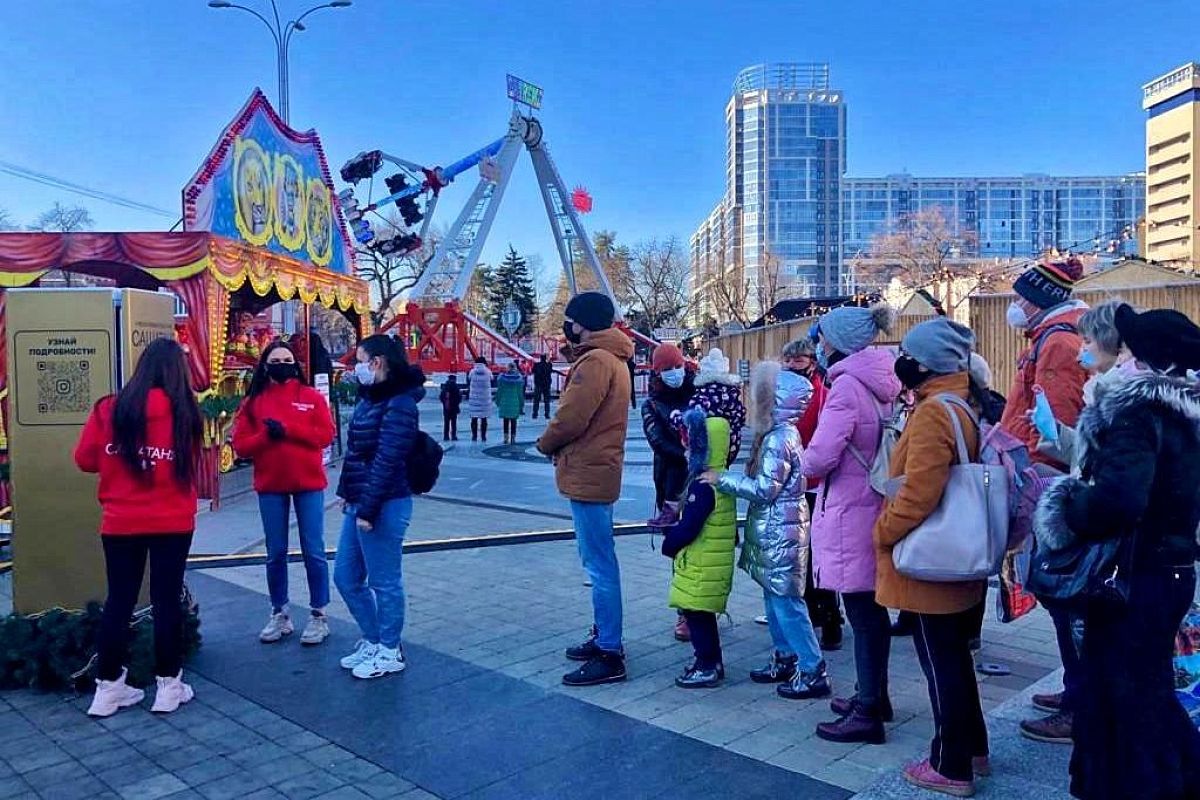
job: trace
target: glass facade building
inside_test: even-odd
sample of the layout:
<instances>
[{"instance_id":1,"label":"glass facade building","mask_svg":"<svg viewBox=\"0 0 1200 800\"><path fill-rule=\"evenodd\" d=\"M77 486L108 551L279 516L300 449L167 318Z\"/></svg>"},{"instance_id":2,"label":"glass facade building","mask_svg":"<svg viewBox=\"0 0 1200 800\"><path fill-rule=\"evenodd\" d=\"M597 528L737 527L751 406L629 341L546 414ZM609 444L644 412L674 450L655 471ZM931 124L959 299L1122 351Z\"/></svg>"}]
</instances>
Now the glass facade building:
<instances>
[{"instance_id":1,"label":"glass facade building","mask_svg":"<svg viewBox=\"0 0 1200 800\"><path fill-rule=\"evenodd\" d=\"M1121 238L1124 231L1132 237L1138 220L1145 212L1145 177L1139 174L1090 177L1054 177L1050 176L929 178L901 174L878 178L845 178L842 183L842 239L845 258L868 254L874 237L892 231L905 216L930 208L938 207L953 230L973 232L974 248L963 257L1007 259L1036 257L1050 248L1080 250ZM1137 251L1132 238L1122 243L1123 252L1130 255Z\"/></svg>"}]
</instances>

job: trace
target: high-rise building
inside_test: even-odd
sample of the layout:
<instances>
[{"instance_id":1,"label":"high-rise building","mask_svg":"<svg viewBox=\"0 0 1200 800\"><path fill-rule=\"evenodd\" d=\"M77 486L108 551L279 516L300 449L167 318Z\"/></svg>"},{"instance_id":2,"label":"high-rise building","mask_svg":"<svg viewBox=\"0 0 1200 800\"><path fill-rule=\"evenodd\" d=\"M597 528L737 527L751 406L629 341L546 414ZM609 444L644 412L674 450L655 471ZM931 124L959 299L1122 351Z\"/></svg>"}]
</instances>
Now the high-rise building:
<instances>
[{"instance_id":1,"label":"high-rise building","mask_svg":"<svg viewBox=\"0 0 1200 800\"><path fill-rule=\"evenodd\" d=\"M719 204L722 259L719 265L693 264L693 282L698 289L734 270L749 287L746 314L757 318L765 294L793 297L824 293L837 286L840 260L840 180L845 168L845 107L841 91L830 88L829 65L814 63L782 63L751 66L738 73L726 109L727 146L725 195ZM710 217L692 239L704 239L714 220ZM764 293L765 284L779 285Z\"/></svg>"},{"instance_id":2,"label":"high-rise building","mask_svg":"<svg viewBox=\"0 0 1200 800\"><path fill-rule=\"evenodd\" d=\"M1200 132L1200 64L1191 62L1143 86L1143 109L1147 112L1146 135L1146 259L1194 272L1200 264L1200 243L1197 228L1200 223L1200 192L1198 186L1200 163L1200 142L1196 139Z\"/></svg>"},{"instance_id":3,"label":"high-rise building","mask_svg":"<svg viewBox=\"0 0 1200 800\"><path fill-rule=\"evenodd\" d=\"M1061 177L1044 176L930 178L900 174L879 178L844 178L842 185L843 253L847 260L870 253L873 239L894 229L905 217L935 207L941 210L951 231L968 234L966 251L959 254L961 258L1018 259L1038 256L1049 249L1070 250L1115 248L1121 254L1135 254L1135 226L1145 207L1145 178L1139 174L1108 176Z\"/></svg>"}]
</instances>

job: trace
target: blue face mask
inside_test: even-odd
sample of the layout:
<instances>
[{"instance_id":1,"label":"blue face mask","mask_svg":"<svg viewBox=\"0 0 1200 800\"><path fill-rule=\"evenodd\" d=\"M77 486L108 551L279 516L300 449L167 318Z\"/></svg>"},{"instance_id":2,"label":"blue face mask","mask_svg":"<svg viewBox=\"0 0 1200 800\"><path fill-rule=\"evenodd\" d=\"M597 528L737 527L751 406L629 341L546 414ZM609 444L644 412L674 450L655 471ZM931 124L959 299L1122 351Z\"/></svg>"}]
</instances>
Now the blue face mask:
<instances>
[{"instance_id":1,"label":"blue face mask","mask_svg":"<svg viewBox=\"0 0 1200 800\"><path fill-rule=\"evenodd\" d=\"M1090 350L1085 349L1080 352L1078 359L1078 362L1085 370L1094 371L1098 369L1098 363L1095 356Z\"/></svg>"},{"instance_id":2,"label":"blue face mask","mask_svg":"<svg viewBox=\"0 0 1200 800\"><path fill-rule=\"evenodd\" d=\"M829 368L829 357L824 347L817 347L816 360L818 365L823 371L827 371Z\"/></svg>"}]
</instances>

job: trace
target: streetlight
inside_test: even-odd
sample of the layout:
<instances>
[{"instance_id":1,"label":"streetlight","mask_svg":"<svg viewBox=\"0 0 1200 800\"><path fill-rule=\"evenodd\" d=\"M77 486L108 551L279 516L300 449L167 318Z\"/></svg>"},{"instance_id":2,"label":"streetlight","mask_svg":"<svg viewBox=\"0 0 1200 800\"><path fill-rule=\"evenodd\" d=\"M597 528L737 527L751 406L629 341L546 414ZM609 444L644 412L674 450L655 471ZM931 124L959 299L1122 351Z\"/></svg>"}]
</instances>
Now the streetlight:
<instances>
[{"instance_id":1,"label":"streetlight","mask_svg":"<svg viewBox=\"0 0 1200 800\"><path fill-rule=\"evenodd\" d=\"M234 8L252 14L268 28L276 45L276 50L279 112L284 122L290 124L289 75L288 51L293 33L306 30L302 20L316 11L327 8L345 8L352 5L352 0L336 0L312 7L291 21L282 22L276 0L270 0L273 21L255 9L226 0L209 0L208 7L216 9Z\"/></svg>"}]
</instances>

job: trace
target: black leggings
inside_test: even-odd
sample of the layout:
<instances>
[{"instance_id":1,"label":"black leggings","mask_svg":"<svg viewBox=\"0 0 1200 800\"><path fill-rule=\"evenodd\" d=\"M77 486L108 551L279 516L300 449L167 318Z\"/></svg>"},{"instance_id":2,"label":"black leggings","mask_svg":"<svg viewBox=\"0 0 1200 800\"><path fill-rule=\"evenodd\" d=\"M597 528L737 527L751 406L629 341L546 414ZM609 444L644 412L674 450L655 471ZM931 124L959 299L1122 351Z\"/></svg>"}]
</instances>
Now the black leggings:
<instances>
[{"instance_id":1,"label":"black leggings","mask_svg":"<svg viewBox=\"0 0 1200 800\"><path fill-rule=\"evenodd\" d=\"M444 412L443 419L443 439L457 438L457 415L452 415Z\"/></svg>"},{"instance_id":2,"label":"black leggings","mask_svg":"<svg viewBox=\"0 0 1200 800\"><path fill-rule=\"evenodd\" d=\"M874 591L842 593L842 598L851 627L854 632L854 650L858 697L869 710L877 709L879 703L888 698L888 675L891 639L890 620L887 610L877 603Z\"/></svg>"},{"instance_id":3,"label":"black leggings","mask_svg":"<svg viewBox=\"0 0 1200 800\"><path fill-rule=\"evenodd\" d=\"M517 430L517 418L502 418L503 432L505 438L511 437L515 441Z\"/></svg>"},{"instance_id":4,"label":"black leggings","mask_svg":"<svg viewBox=\"0 0 1200 800\"><path fill-rule=\"evenodd\" d=\"M155 674L161 677L177 677L182 669L183 621L181 600L186 562L192 539L192 532L184 533L129 535L105 535L101 537L105 556L108 592L101 619L98 644L98 675L101 680L114 680L119 678L128 656L129 625L142 585L148 555L150 564L150 594L153 611Z\"/></svg>"},{"instance_id":5,"label":"black leggings","mask_svg":"<svg viewBox=\"0 0 1200 800\"><path fill-rule=\"evenodd\" d=\"M483 441L486 441L487 433L488 421L487 417L483 418L472 417L471 421L472 441L476 440L477 436L481 433Z\"/></svg>"},{"instance_id":6,"label":"black leggings","mask_svg":"<svg viewBox=\"0 0 1200 800\"><path fill-rule=\"evenodd\" d=\"M687 622L695 654L696 665L702 669L712 669L723 663L717 617L715 613L700 611L683 611L682 613Z\"/></svg>"}]
</instances>

